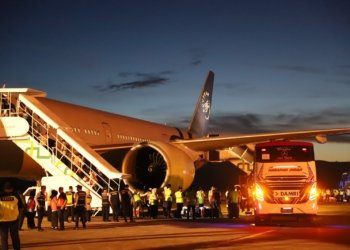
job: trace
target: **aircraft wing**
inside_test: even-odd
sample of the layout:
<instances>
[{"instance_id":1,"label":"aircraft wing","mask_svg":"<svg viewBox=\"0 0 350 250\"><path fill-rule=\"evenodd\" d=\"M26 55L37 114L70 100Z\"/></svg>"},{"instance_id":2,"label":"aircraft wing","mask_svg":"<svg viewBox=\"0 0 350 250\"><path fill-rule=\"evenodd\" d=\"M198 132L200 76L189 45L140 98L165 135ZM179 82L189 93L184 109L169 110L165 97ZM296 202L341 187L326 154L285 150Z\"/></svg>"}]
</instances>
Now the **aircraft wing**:
<instances>
[{"instance_id":1,"label":"aircraft wing","mask_svg":"<svg viewBox=\"0 0 350 250\"><path fill-rule=\"evenodd\" d=\"M219 149L249 144L253 144L262 142L266 141L288 139L315 138L317 142L322 143L327 142L327 135L333 135L350 134L350 128L338 128L336 129L330 129L308 130L301 131L281 132L270 133L248 134L234 136L222 137L214 137L204 138L185 140L177 140L173 142L176 144L181 144L193 150L200 151L205 151Z\"/></svg>"}]
</instances>

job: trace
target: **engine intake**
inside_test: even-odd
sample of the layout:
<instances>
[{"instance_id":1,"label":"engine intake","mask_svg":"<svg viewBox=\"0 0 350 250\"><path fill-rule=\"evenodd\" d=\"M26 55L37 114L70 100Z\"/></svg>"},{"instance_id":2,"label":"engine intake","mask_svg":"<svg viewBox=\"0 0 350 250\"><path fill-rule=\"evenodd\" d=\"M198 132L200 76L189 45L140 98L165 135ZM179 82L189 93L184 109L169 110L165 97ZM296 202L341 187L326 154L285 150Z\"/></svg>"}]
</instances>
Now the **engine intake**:
<instances>
[{"instance_id":1,"label":"engine intake","mask_svg":"<svg viewBox=\"0 0 350 250\"><path fill-rule=\"evenodd\" d=\"M122 167L122 172L131 175L131 177L125 181L132 189L145 190L152 188L161 188L170 183L174 188L181 186L185 189L191 185L195 175L195 171L194 162L188 154L180 148L169 143L163 142L152 142L145 144L140 144L134 147L126 154Z\"/></svg>"}]
</instances>

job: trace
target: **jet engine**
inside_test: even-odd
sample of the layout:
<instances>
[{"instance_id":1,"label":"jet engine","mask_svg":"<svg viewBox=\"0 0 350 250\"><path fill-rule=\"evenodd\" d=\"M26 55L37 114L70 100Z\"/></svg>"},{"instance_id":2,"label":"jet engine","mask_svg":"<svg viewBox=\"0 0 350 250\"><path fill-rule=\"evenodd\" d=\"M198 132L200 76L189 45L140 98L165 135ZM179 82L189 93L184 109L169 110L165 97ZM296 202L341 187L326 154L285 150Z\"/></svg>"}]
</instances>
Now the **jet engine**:
<instances>
[{"instance_id":1,"label":"jet engine","mask_svg":"<svg viewBox=\"0 0 350 250\"><path fill-rule=\"evenodd\" d=\"M186 190L191 184L195 175L195 171L194 162L186 152L178 147L165 142L148 142L146 143L142 143L132 148L125 156L122 166L122 172L132 176L124 182L133 189L144 190L151 188L161 188L170 183L174 189L181 185Z\"/></svg>"}]
</instances>

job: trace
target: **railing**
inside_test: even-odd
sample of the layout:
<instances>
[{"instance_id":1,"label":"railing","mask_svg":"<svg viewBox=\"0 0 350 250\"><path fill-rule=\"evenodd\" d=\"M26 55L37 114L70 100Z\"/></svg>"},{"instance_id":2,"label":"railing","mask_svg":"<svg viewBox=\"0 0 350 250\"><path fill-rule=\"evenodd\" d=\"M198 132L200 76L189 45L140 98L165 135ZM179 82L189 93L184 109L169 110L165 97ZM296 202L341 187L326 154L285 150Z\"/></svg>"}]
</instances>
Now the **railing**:
<instances>
[{"instance_id":1,"label":"railing","mask_svg":"<svg viewBox=\"0 0 350 250\"><path fill-rule=\"evenodd\" d=\"M32 137L49 151L53 156L53 164L60 160L69 170L75 173L72 177L92 191L100 194L105 187L111 190L115 188L119 188L121 179L110 178L99 169L93 162L88 160L84 155L85 151L80 147L79 148L73 146L71 142L75 142L64 130L60 128L58 124L54 122L41 112L34 112L34 106L28 107L28 100L24 99L21 99L19 93L7 92L2 91L0 99L1 103L1 116L21 116L27 120L30 128L29 133ZM89 158L96 162L99 160L94 159L90 153ZM65 128L65 130L69 129L71 128Z\"/></svg>"}]
</instances>

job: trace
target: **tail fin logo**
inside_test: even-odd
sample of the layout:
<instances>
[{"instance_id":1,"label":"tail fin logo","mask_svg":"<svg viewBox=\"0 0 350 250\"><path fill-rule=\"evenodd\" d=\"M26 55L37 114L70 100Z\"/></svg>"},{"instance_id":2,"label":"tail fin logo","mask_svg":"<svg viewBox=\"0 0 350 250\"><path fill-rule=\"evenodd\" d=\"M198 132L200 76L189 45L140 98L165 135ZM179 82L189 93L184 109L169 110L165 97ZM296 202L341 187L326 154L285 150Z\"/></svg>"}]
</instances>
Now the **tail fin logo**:
<instances>
[{"instance_id":1,"label":"tail fin logo","mask_svg":"<svg viewBox=\"0 0 350 250\"><path fill-rule=\"evenodd\" d=\"M204 115L206 120L209 120L211 104L210 101L210 93L208 91L204 91L202 95L201 102L202 111Z\"/></svg>"}]
</instances>

